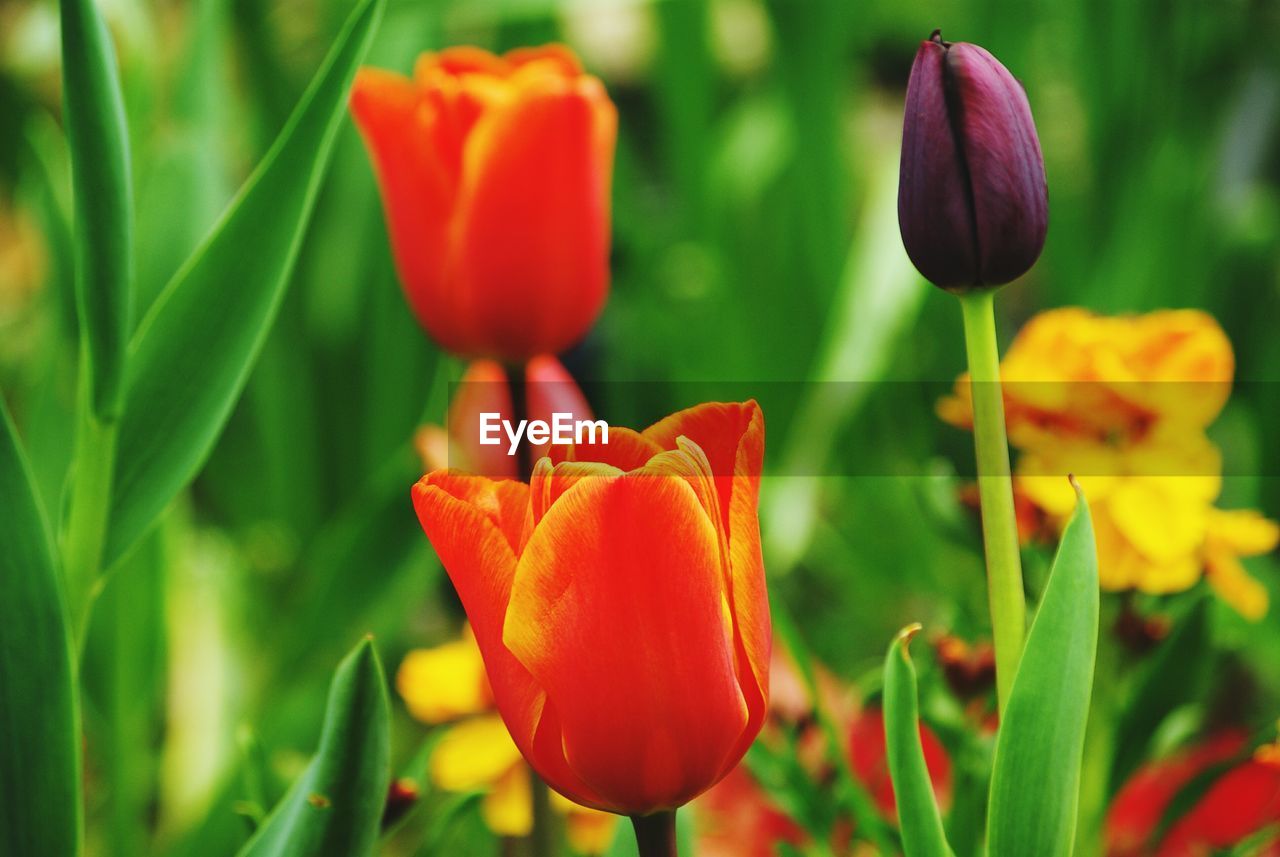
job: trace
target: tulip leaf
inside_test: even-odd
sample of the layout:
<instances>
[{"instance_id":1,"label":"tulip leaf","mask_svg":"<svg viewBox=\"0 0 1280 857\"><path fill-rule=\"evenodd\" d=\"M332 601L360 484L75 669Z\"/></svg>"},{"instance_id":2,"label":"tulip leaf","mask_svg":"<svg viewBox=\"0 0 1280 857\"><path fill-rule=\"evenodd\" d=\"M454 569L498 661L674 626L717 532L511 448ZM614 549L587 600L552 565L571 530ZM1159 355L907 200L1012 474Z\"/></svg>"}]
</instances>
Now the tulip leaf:
<instances>
[{"instance_id":1,"label":"tulip leaf","mask_svg":"<svg viewBox=\"0 0 1280 857\"><path fill-rule=\"evenodd\" d=\"M1070 855L1073 844L1085 731L1092 688L1098 630L1099 590L1094 536L1087 503L1077 486L1077 509L1064 532L1002 716L995 749L988 815L988 851L994 857Z\"/></svg>"},{"instance_id":2,"label":"tulip leaf","mask_svg":"<svg viewBox=\"0 0 1280 857\"><path fill-rule=\"evenodd\" d=\"M950 857L952 851L947 841L924 755L920 734L916 672L906 649L910 639L921 628L917 623L902 630L892 643L885 661L883 703L888 763L896 802L904 854L908 857Z\"/></svg>"},{"instance_id":3,"label":"tulip leaf","mask_svg":"<svg viewBox=\"0 0 1280 857\"><path fill-rule=\"evenodd\" d=\"M371 854L377 840L390 781L389 706L382 667L370 639L366 639L340 663L331 685L318 753L248 843L239 852L240 857L354 857Z\"/></svg>"},{"instance_id":4,"label":"tulip leaf","mask_svg":"<svg viewBox=\"0 0 1280 857\"><path fill-rule=\"evenodd\" d=\"M0 522L0 669L0 815L0 854L66 857L80 853L81 799L80 729L66 606L54 559L48 526L34 488L32 474L7 410L0 399Z\"/></svg>"},{"instance_id":5,"label":"tulip leaf","mask_svg":"<svg viewBox=\"0 0 1280 857\"><path fill-rule=\"evenodd\" d=\"M64 110L71 160L74 196L76 291L81 333L86 350L90 399L95 415L104 422L118 417L125 370L127 348L133 325L133 207L128 138L121 89L111 39L93 0L64 0L60 3Z\"/></svg>"},{"instance_id":6,"label":"tulip leaf","mask_svg":"<svg viewBox=\"0 0 1280 857\"><path fill-rule=\"evenodd\" d=\"M111 523L102 566L108 567L133 545L206 460L242 389L281 303L345 109L348 89L372 37L384 0L361 0L283 131L213 232L157 298L131 343L129 382L118 444Z\"/></svg>"}]
</instances>

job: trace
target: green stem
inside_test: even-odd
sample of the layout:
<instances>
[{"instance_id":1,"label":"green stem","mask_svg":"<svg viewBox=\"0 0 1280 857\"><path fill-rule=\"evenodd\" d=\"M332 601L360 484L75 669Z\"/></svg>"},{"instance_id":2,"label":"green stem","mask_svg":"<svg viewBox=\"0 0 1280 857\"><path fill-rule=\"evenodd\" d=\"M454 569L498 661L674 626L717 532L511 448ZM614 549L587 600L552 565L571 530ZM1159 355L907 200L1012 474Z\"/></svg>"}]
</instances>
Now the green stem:
<instances>
[{"instance_id":1,"label":"green stem","mask_svg":"<svg viewBox=\"0 0 1280 857\"><path fill-rule=\"evenodd\" d=\"M556 821L551 808L549 786L534 772L531 776L532 782L532 811L533 821L530 841L532 857L554 857L558 852L556 845Z\"/></svg>"},{"instance_id":2,"label":"green stem","mask_svg":"<svg viewBox=\"0 0 1280 857\"><path fill-rule=\"evenodd\" d=\"M677 839L676 835L675 810L668 810L644 816L631 816L637 841L639 857L678 857Z\"/></svg>"},{"instance_id":3,"label":"green stem","mask_svg":"<svg viewBox=\"0 0 1280 857\"><path fill-rule=\"evenodd\" d=\"M69 613L77 651L82 648L88 626L92 603L100 581L100 565L107 531L118 424L99 422L86 407L77 433L70 503L64 540L64 565L69 605Z\"/></svg>"},{"instance_id":4,"label":"green stem","mask_svg":"<svg viewBox=\"0 0 1280 857\"><path fill-rule=\"evenodd\" d=\"M1026 611L999 368L999 359L994 320L993 291L985 289L960 296L964 325L973 404L975 444L984 546L988 573L989 601L996 657L998 698L1001 711L1005 707L1023 647Z\"/></svg>"}]
</instances>

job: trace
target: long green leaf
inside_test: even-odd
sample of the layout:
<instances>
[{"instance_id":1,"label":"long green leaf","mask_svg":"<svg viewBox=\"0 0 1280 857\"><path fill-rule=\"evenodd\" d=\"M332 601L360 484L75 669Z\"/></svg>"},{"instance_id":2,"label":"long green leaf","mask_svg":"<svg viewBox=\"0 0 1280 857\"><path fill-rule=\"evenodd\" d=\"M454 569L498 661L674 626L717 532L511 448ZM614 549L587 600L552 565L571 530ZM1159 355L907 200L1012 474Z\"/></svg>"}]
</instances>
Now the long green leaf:
<instances>
[{"instance_id":1,"label":"long green leaf","mask_svg":"<svg viewBox=\"0 0 1280 857\"><path fill-rule=\"evenodd\" d=\"M66 609L52 550L49 529L33 486L31 473L7 410L0 399L0 567L0 829L0 854L64 857L80 852L82 819L79 717Z\"/></svg>"},{"instance_id":2,"label":"long green leaf","mask_svg":"<svg viewBox=\"0 0 1280 857\"><path fill-rule=\"evenodd\" d=\"M314 759L254 836L239 853L241 857L360 857L371 853L376 842L390 780L389 707L382 668L371 641L366 639L339 665L331 686L319 749Z\"/></svg>"},{"instance_id":3,"label":"long green leaf","mask_svg":"<svg viewBox=\"0 0 1280 857\"><path fill-rule=\"evenodd\" d=\"M61 0L64 111L71 156L75 209L76 289L82 339L86 349L90 398L94 413L103 422L118 417L126 362L126 350L133 322L133 207L129 147L121 90L112 43L93 0Z\"/></svg>"},{"instance_id":4,"label":"long green leaf","mask_svg":"<svg viewBox=\"0 0 1280 857\"><path fill-rule=\"evenodd\" d=\"M950 857L952 851L947 841L924 755L920 734L916 672L907 650L908 642L921 627L917 624L903 629L891 644L885 663L883 704L887 755L894 791L905 857Z\"/></svg>"},{"instance_id":5,"label":"long green leaf","mask_svg":"<svg viewBox=\"0 0 1280 857\"><path fill-rule=\"evenodd\" d=\"M1099 592L1094 536L1087 503L1077 487L1077 510L1065 530L1003 714L996 744L988 819L989 854L993 857L1008 857L1070 855L1074 836L1083 745L1092 687L1098 631Z\"/></svg>"},{"instance_id":6,"label":"long green leaf","mask_svg":"<svg viewBox=\"0 0 1280 857\"><path fill-rule=\"evenodd\" d=\"M280 305L335 137L345 112L347 89L370 43L384 0L361 0L284 130L210 237L171 281L143 321L131 346L129 384L119 438L110 531L102 565L108 567L132 546L176 494L193 478L210 452L239 395Z\"/></svg>"}]
</instances>

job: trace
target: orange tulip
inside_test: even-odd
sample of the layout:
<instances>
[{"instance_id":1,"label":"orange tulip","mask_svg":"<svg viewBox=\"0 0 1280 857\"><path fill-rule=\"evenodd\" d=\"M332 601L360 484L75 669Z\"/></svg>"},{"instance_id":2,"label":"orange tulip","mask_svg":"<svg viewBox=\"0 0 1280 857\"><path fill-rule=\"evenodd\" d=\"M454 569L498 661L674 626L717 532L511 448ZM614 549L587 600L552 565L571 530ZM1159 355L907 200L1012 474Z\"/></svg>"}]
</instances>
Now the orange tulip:
<instances>
[{"instance_id":1,"label":"orange tulip","mask_svg":"<svg viewBox=\"0 0 1280 857\"><path fill-rule=\"evenodd\" d=\"M641 433L611 426L608 444L570 448L559 464L543 457L535 467L530 485L439 470L424 476L412 493L419 520L455 586L472 624L500 713L523 755L553 788L579 803L635 817L678 807L719 781L738 763L762 725L766 713L771 634L756 508L764 441L763 416L754 401L743 404L706 404L672 415Z\"/></svg>"},{"instance_id":2,"label":"orange tulip","mask_svg":"<svg viewBox=\"0 0 1280 857\"><path fill-rule=\"evenodd\" d=\"M582 338L600 311L608 289L610 186L616 131L616 112L599 79L585 74L575 56L563 46L517 50L500 57L475 48L453 48L419 58L412 79L384 70L362 68L355 82L350 107L374 162L400 278L419 321L443 347L465 356L487 356L518 363L536 354L560 352Z\"/></svg>"}]
</instances>

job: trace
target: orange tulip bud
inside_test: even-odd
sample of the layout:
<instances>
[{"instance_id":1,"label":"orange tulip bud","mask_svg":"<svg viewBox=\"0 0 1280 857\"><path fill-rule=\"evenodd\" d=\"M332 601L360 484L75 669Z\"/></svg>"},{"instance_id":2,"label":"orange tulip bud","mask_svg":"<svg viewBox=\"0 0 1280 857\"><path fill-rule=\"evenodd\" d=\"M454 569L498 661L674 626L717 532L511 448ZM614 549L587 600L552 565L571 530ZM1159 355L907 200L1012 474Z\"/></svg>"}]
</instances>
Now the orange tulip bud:
<instances>
[{"instance_id":1,"label":"orange tulip bud","mask_svg":"<svg viewBox=\"0 0 1280 857\"><path fill-rule=\"evenodd\" d=\"M583 337L601 309L608 289L609 201L617 113L600 80L585 73L568 48L549 46L496 56L475 48L454 48L420 57L412 79L379 69L361 69L353 87L351 109L374 162L400 278L419 321L442 346L458 354L520 362L536 354L560 352Z\"/></svg>"},{"instance_id":2,"label":"orange tulip bud","mask_svg":"<svg viewBox=\"0 0 1280 857\"><path fill-rule=\"evenodd\" d=\"M680 806L719 781L738 763L762 725L766 713L771 632L756 510L765 430L758 405L748 404L705 404L676 414L639 433L611 426L608 444L572 447L558 464L544 457L534 469L531 485L440 470L424 476L412 492L416 511L470 618L500 713L520 750L551 787L581 804L634 816Z\"/></svg>"}]
</instances>

